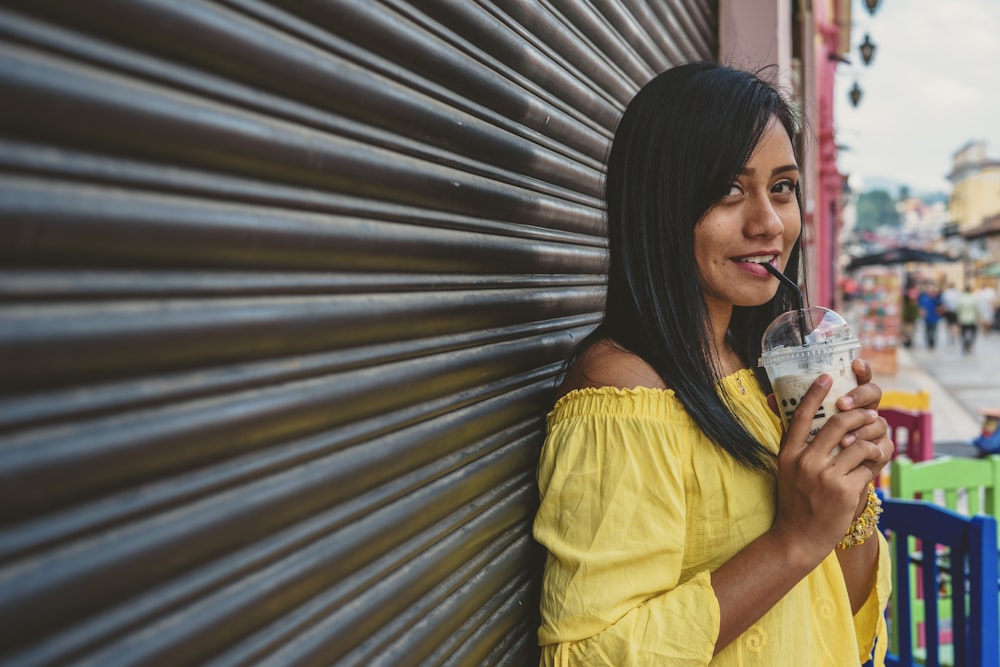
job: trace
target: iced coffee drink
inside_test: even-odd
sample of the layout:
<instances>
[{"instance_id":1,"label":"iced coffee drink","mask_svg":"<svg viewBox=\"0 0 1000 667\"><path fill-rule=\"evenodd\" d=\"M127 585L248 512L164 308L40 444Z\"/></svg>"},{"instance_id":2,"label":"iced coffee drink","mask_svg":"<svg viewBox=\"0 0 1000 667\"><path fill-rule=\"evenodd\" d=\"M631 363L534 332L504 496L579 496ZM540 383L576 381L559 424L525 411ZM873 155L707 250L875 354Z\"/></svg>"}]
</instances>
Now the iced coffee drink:
<instances>
[{"instance_id":1,"label":"iced coffee drink","mask_svg":"<svg viewBox=\"0 0 1000 667\"><path fill-rule=\"evenodd\" d=\"M845 320L834 311L819 307L812 307L803 310L789 311L776 318L764 333L760 363L766 370L775 394L781 419L786 429L799 403L820 374L826 373L832 377L833 385L813 418L807 440L811 440L831 416L837 412L836 400L858 385L851 363L860 347L858 340L852 336Z\"/></svg>"}]
</instances>

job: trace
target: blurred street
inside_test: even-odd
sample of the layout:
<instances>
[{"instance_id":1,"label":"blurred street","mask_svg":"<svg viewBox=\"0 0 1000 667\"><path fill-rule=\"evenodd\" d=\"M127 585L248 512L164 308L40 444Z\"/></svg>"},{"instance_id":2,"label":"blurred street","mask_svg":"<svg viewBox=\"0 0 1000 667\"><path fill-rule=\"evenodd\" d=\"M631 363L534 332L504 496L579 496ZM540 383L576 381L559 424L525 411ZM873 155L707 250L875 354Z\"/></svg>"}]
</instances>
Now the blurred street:
<instances>
[{"instance_id":1,"label":"blurred street","mask_svg":"<svg viewBox=\"0 0 1000 667\"><path fill-rule=\"evenodd\" d=\"M984 408L1000 408L1000 332L979 333L973 352L963 355L959 341L949 339L942 321L937 338L937 346L933 350L926 347L923 332L918 330L912 348L898 348L898 372L894 375L882 375L875 379L883 389L896 389L908 391L924 390L930 392L934 426L934 439L939 453L974 453L970 443L966 452L961 443L969 441L980 433L982 422L980 410Z\"/></svg>"}]
</instances>

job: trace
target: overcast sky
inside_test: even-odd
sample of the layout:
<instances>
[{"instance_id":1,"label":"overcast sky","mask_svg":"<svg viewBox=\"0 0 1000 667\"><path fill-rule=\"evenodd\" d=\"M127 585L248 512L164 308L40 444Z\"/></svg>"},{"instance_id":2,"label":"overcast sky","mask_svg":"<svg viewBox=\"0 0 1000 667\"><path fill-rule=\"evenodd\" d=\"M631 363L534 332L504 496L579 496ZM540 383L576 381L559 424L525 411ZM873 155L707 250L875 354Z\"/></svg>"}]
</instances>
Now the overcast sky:
<instances>
[{"instance_id":1,"label":"overcast sky","mask_svg":"<svg viewBox=\"0 0 1000 667\"><path fill-rule=\"evenodd\" d=\"M835 117L838 144L845 146L837 157L840 171L850 176L851 187L866 189L883 178L908 185L915 192L950 192L949 173L953 154L971 140L986 140L988 157L1000 160L1000 0L882 0L874 16L870 15L861 0L854 0L851 63L838 65L836 78ZM868 32L877 48L871 64L863 67L856 47ZM848 91L856 79L864 94L856 109L849 102Z\"/></svg>"}]
</instances>

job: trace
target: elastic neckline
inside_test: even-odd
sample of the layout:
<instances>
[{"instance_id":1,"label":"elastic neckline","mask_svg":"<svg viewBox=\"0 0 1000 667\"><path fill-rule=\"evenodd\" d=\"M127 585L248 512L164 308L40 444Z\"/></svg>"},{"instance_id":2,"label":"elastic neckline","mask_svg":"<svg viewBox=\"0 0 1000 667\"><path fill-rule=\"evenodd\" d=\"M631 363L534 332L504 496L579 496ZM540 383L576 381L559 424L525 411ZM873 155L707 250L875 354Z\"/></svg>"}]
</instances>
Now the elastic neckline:
<instances>
[{"instance_id":1,"label":"elastic neckline","mask_svg":"<svg viewBox=\"0 0 1000 667\"><path fill-rule=\"evenodd\" d=\"M665 399L675 399L676 395L673 389L640 386L631 388L625 388L610 386L586 387L572 390L557 400L549 414L554 414L566 410L566 406L579 403L590 403L595 399L610 397L622 398L627 403L640 403L648 405L652 403L663 403ZM747 394L743 390L758 386L754 372L748 368L743 368L721 378L716 385L722 387L727 394L734 397Z\"/></svg>"}]
</instances>

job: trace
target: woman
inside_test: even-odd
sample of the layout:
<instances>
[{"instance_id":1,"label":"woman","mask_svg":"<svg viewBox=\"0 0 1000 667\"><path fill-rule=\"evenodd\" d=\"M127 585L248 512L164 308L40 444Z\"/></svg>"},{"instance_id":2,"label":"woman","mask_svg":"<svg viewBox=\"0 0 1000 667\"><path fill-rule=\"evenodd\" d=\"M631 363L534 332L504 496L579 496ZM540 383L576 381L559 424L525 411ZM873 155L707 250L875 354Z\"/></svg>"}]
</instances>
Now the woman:
<instances>
[{"instance_id":1,"label":"woman","mask_svg":"<svg viewBox=\"0 0 1000 667\"><path fill-rule=\"evenodd\" d=\"M875 527L877 508L870 485L892 454L886 426L874 410L882 396L863 361L854 362L861 385L839 400L839 411L807 446L809 423L831 383L822 375L806 395L785 434L769 400L767 378L757 366L762 332L776 315L795 306L762 264L767 261L795 277L799 269L801 218L793 113L774 88L754 75L706 62L672 68L647 84L629 104L616 133L607 168L606 187L609 245L608 292L604 319L573 359L552 413L538 471L541 500L534 536L548 550L541 602L542 665L850 665L868 661L877 637L881 656L885 650L883 611L888 595L888 553Z\"/></svg>"}]
</instances>

